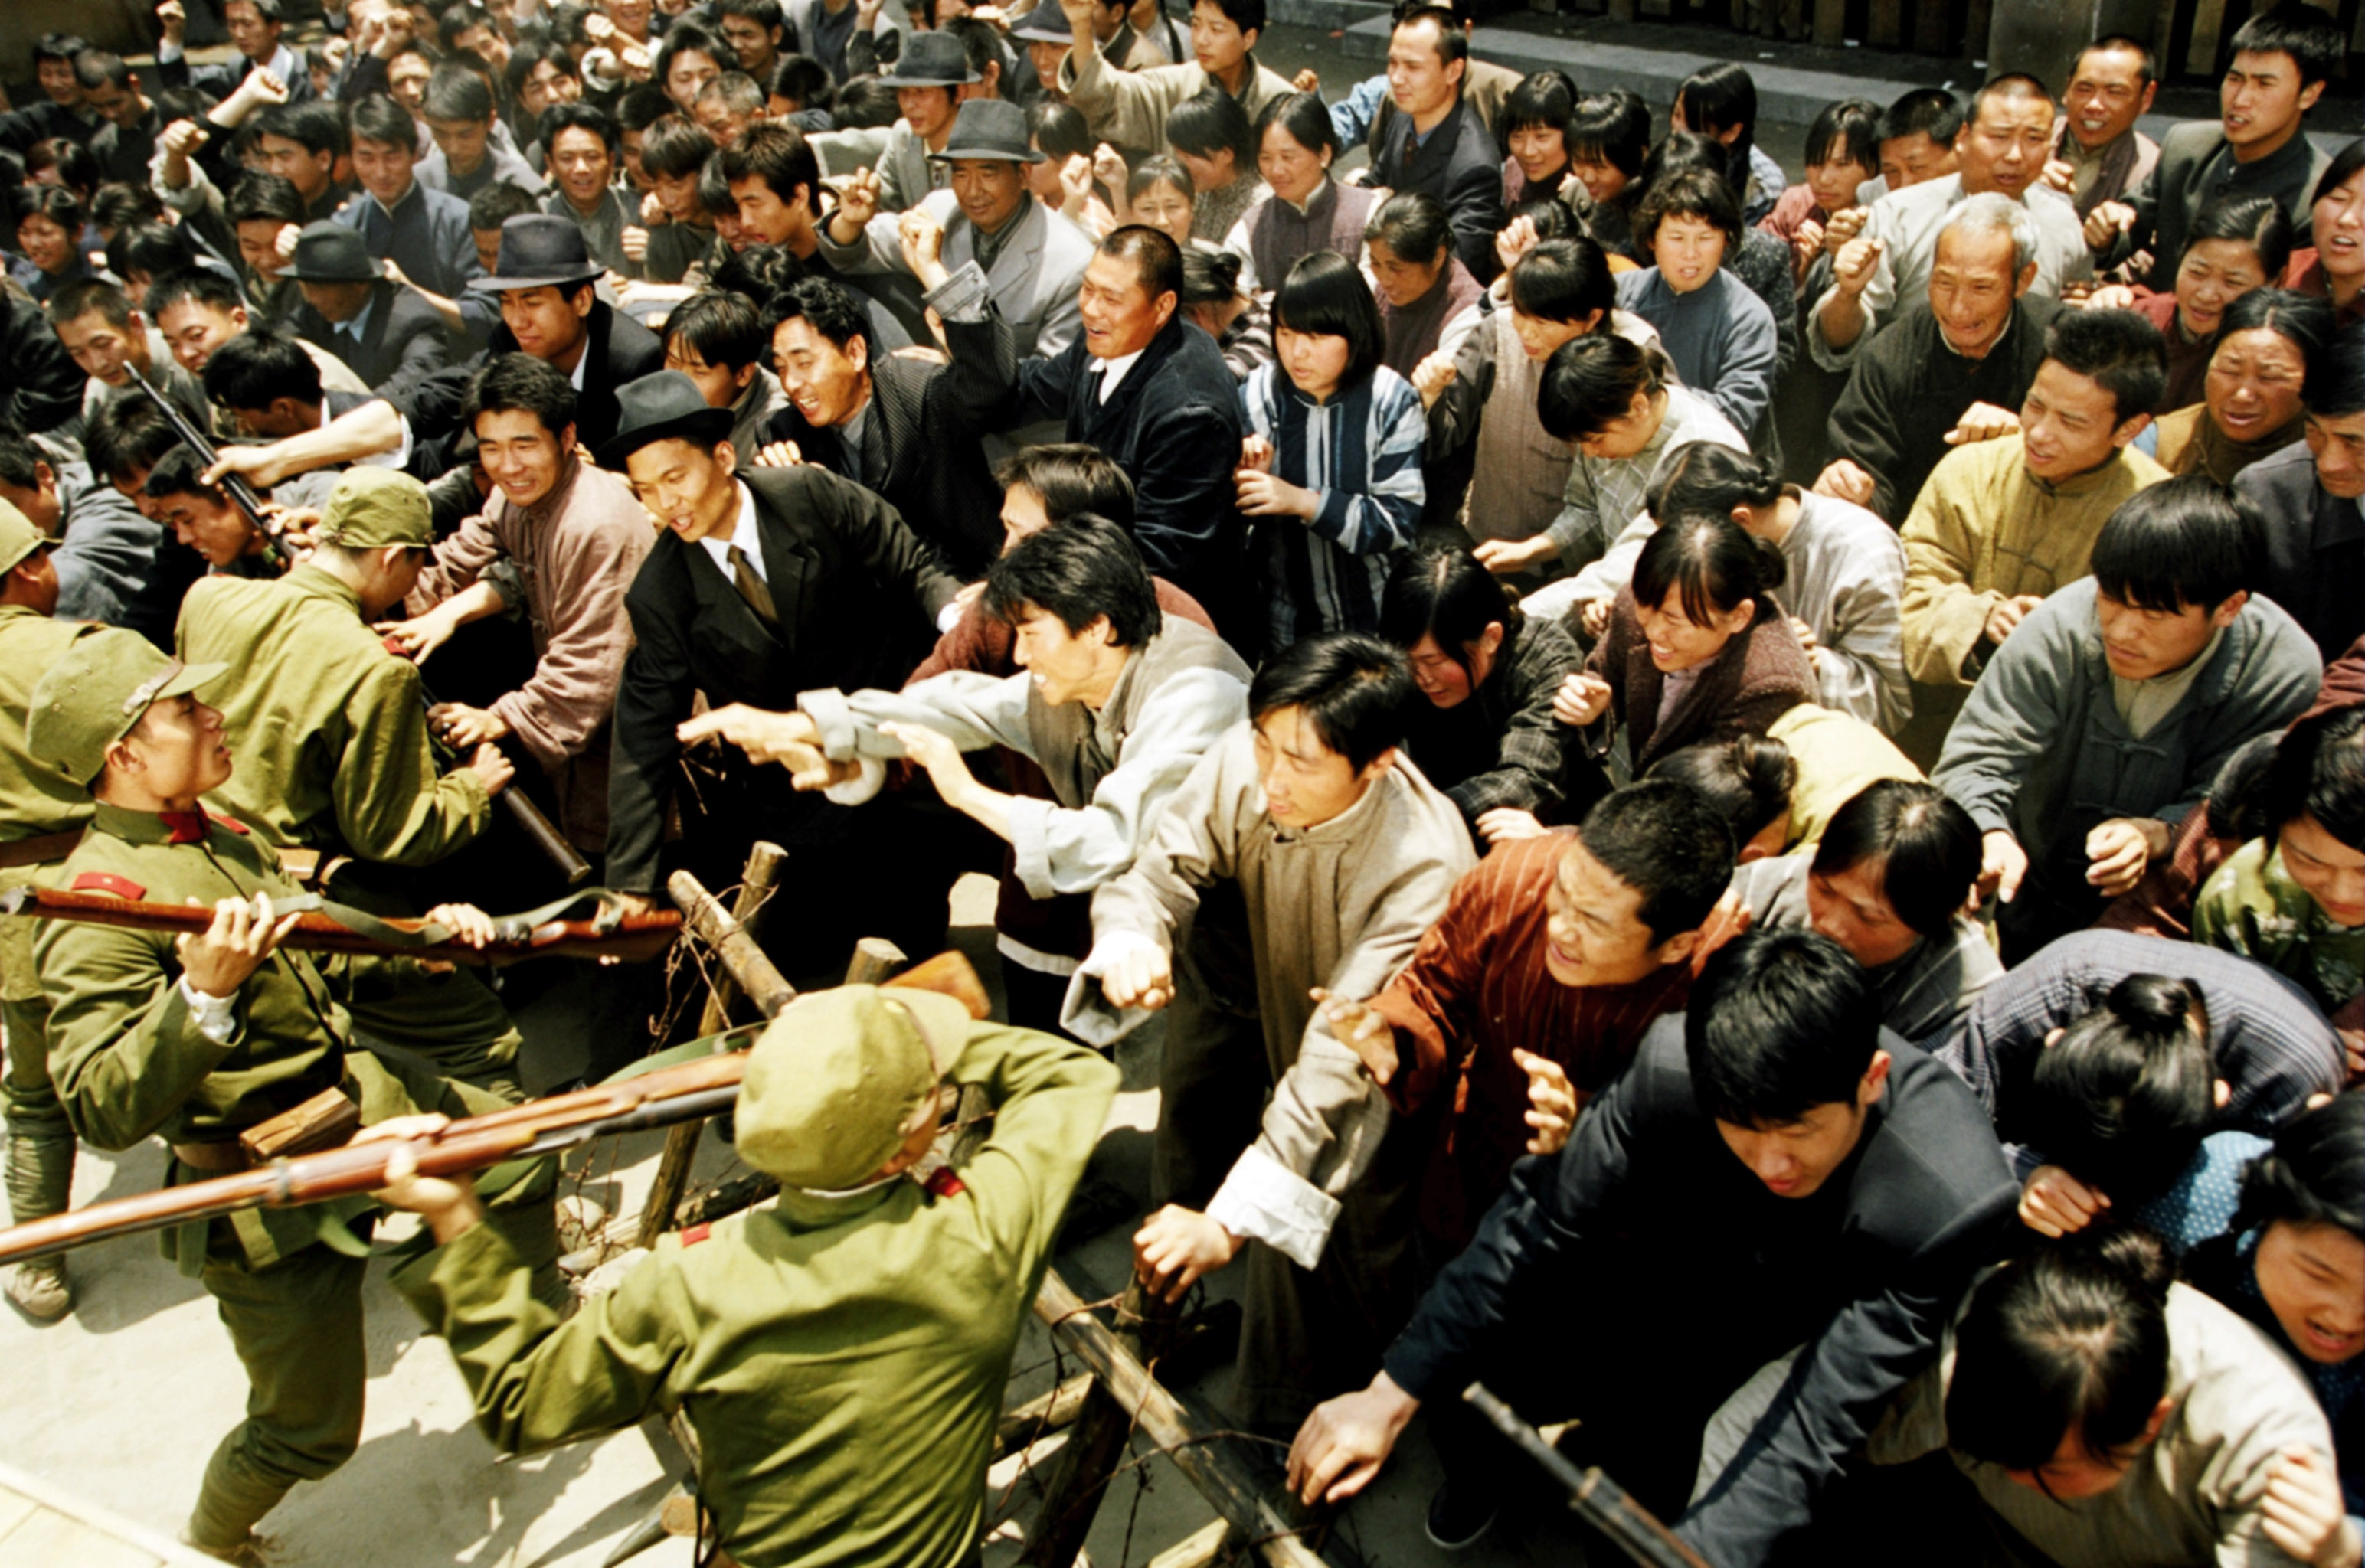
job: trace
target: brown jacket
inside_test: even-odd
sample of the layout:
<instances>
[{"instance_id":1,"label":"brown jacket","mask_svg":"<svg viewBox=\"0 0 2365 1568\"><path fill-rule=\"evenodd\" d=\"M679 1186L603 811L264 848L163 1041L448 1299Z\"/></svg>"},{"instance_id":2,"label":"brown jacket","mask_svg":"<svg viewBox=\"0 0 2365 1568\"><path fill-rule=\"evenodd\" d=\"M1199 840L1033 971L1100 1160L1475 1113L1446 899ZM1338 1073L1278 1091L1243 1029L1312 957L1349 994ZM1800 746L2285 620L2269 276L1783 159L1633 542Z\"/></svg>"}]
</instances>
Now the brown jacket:
<instances>
[{"instance_id":1,"label":"brown jacket","mask_svg":"<svg viewBox=\"0 0 2365 1568\"><path fill-rule=\"evenodd\" d=\"M571 843L588 854L603 851L607 835L610 722L624 660L633 643L623 598L656 539L647 515L622 479L571 457L549 496L532 508L518 509L496 490L483 514L465 520L456 533L439 544L406 606L415 615L470 587L495 563L506 559L524 586L524 605L538 663L523 686L497 699L491 707L553 780L559 807L556 822ZM497 585L513 598L514 579Z\"/></svg>"},{"instance_id":2,"label":"brown jacket","mask_svg":"<svg viewBox=\"0 0 2365 1568\"><path fill-rule=\"evenodd\" d=\"M1662 723L1659 712L1665 678L1653 662L1648 643L1640 628L1631 587L1620 589L1606 633L1587 661L1587 671L1608 680L1613 691L1608 718L1626 728L1632 776L1639 778L1668 753L1691 745L1726 742L1745 734L1764 734L1774 721L1793 707L1814 700L1817 681L1808 656L1787 623L1786 612L1769 599L1754 625L1728 642Z\"/></svg>"}]
</instances>

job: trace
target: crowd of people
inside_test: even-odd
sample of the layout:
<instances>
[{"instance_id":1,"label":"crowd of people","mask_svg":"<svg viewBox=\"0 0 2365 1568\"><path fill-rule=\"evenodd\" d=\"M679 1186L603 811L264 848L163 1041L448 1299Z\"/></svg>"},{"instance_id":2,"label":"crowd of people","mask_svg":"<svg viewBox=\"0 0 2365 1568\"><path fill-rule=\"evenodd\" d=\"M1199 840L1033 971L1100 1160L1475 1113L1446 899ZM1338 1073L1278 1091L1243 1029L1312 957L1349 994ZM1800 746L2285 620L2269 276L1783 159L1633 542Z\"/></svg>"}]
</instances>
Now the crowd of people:
<instances>
[{"instance_id":1,"label":"crowd of people","mask_svg":"<svg viewBox=\"0 0 2365 1568\"><path fill-rule=\"evenodd\" d=\"M999 875L1000 1023L925 994L852 985L803 997L753 1052L731 1135L779 1204L669 1238L603 1293L568 1282L548 1160L425 1178L399 1153L380 1204L423 1215L396 1282L453 1349L489 1438L526 1450L679 1411L701 1434L700 1502L737 1563L976 1562L988 1458L1013 1346L1115 1091L1115 1046L1156 1014L1160 1120L1135 1271L1169 1301L1238 1263L1242 1307L1229 1416L1280 1443L1307 1504L1352 1498L1418 1418L1443 1465L1428 1535L1467 1547L1541 1483L1459 1395L1481 1381L1617 1479L1709 1562L2145 1563L2359 1565L2365 1555L2365 150L2306 132L2348 45L2326 12L2283 0L2231 34L2218 118L2146 135L2159 73L2145 41L2098 38L2068 73L1824 107L1791 172L1758 145L1749 72L1709 65L1662 104L1476 58L1464 11L1403 0L1380 76L1326 85L1259 62L1265 1L1042 0L1027 10L903 0L349 1L299 50L279 0L222 0L231 60L193 65L185 0L163 0L151 64L53 34L34 50L40 100L0 116L0 182L13 200L0 316L0 862L9 881L214 911L201 933L0 919L8 1209L19 1223L66 1209L76 1149L168 1142L174 1184L252 1167L285 1116L396 1138L526 1096L513 1011L553 977L588 998L588 1081L670 1045L658 969L544 959L491 983L438 963L294 951L287 901L317 893L345 919L424 914L464 945L558 885L495 821L504 793L532 801L626 912L655 907L678 867L725 886L758 840L788 851L762 942L798 977L836 974L858 936L936 952L959 875ZM241 1562L278 1499L356 1450L366 1373L360 1297L371 1204L249 1213L169 1233L167 1251L216 1298L253 1392L207 1469L187 1539ZM956 1170L926 1159L957 1087L995 1108L982 1148ZM64 1255L11 1268L7 1298L42 1322L74 1309Z\"/></svg>"}]
</instances>

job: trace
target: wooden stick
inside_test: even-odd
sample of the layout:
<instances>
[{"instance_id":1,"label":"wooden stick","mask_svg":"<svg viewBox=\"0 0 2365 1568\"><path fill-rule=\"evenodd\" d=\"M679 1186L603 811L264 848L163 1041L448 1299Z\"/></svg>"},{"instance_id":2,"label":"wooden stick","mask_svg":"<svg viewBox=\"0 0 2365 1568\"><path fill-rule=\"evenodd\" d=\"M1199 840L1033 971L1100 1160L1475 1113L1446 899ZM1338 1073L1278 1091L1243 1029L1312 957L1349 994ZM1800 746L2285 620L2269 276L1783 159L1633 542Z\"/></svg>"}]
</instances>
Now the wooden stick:
<instances>
[{"instance_id":1,"label":"wooden stick","mask_svg":"<svg viewBox=\"0 0 2365 1568\"><path fill-rule=\"evenodd\" d=\"M1133 1428L1132 1408L1119 1400L1104 1379L1094 1381L1045 1484L1042 1503L1019 1560L1027 1568L1070 1568L1078 1559L1116 1465L1123 1460ZM1171 1341L1179 1308L1148 1294L1138 1278L1130 1282L1121 1299L1112 1342L1142 1361L1156 1361Z\"/></svg>"},{"instance_id":2,"label":"wooden stick","mask_svg":"<svg viewBox=\"0 0 2365 1568\"><path fill-rule=\"evenodd\" d=\"M1080 1372L1067 1378L1052 1391L1004 1412L997 1428L992 1458L995 1462L1047 1436L1072 1426L1082 1411L1093 1381L1090 1374Z\"/></svg>"},{"instance_id":3,"label":"wooden stick","mask_svg":"<svg viewBox=\"0 0 2365 1568\"><path fill-rule=\"evenodd\" d=\"M638 1227L637 1245L653 1249L658 1237L672 1226L688 1184L702 1133L703 1123L693 1121L670 1128ZM745 930L751 931L776 881L787 853L777 845L758 840L749 855L731 917ZM729 1011L739 993L739 984L727 966L712 980L700 1032L712 1035L728 1027Z\"/></svg>"},{"instance_id":4,"label":"wooden stick","mask_svg":"<svg viewBox=\"0 0 2365 1568\"><path fill-rule=\"evenodd\" d=\"M1227 1521L1219 1518L1152 1558L1147 1568L1211 1568L1237 1540L1237 1533Z\"/></svg>"},{"instance_id":5,"label":"wooden stick","mask_svg":"<svg viewBox=\"0 0 2365 1568\"><path fill-rule=\"evenodd\" d=\"M681 869L668 879L667 890L692 931L709 945L762 1017L775 1016L795 999L797 992L762 951L752 936L689 872Z\"/></svg>"},{"instance_id":6,"label":"wooden stick","mask_svg":"<svg viewBox=\"0 0 2365 1568\"><path fill-rule=\"evenodd\" d=\"M1355 1560L1335 1540L1320 1554L1295 1532L1303 1528L1270 1464L1250 1454L1233 1440L1212 1438L1224 1425L1195 1400L1173 1394L1160 1385L1116 1334L1084 1310L1083 1304L1054 1271L1047 1273L1035 1310L1086 1363L1131 1421L1147 1436L1272 1568L1338 1568Z\"/></svg>"}]
</instances>

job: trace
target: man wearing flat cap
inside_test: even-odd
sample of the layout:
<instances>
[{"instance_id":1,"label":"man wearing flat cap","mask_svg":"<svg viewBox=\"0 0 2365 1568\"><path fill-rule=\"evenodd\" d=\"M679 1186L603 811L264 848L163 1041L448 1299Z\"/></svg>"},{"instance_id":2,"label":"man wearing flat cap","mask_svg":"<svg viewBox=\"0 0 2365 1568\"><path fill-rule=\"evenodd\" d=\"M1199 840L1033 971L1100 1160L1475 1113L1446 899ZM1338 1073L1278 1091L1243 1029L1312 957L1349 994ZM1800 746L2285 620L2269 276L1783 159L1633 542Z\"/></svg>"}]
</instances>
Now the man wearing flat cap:
<instances>
[{"instance_id":1,"label":"man wearing flat cap","mask_svg":"<svg viewBox=\"0 0 2365 1568\"><path fill-rule=\"evenodd\" d=\"M25 727L34 685L75 639L98 629L92 623L54 619L60 587L50 540L17 509L0 500L0 888L50 883L54 867L75 845L92 815L88 793L35 763L26 748ZM0 1108L6 1115L6 1186L11 1219L17 1225L62 1212L67 1208L76 1143L50 1079L47 1058L49 1012L33 958L33 922L0 918L0 1021L5 1021L6 1071L0 1078ZM72 1292L62 1254L17 1264L0 1281L0 1288L19 1309L37 1321L55 1320L72 1307Z\"/></svg>"},{"instance_id":2,"label":"man wearing flat cap","mask_svg":"<svg viewBox=\"0 0 2365 1568\"><path fill-rule=\"evenodd\" d=\"M387 647L371 625L402 604L426 563L432 540L428 493L416 478L383 468L358 465L341 475L313 536L313 554L284 577L267 580L217 575L195 586L184 601L175 642L183 660L239 670L241 679L217 696L225 735L243 758L238 771L208 795L269 846L316 850L322 864L348 861L325 885L332 898L389 916L416 912L405 869L434 864L475 839L489 824L491 798L510 783L514 768L498 745L481 744L453 772L438 775L417 666ZM499 1002L474 976L454 972L420 986L360 987L352 1004L358 1025L374 1038L419 1051L452 1076L512 1102L521 1097L514 1064L520 1038Z\"/></svg>"},{"instance_id":3,"label":"man wearing flat cap","mask_svg":"<svg viewBox=\"0 0 2365 1568\"><path fill-rule=\"evenodd\" d=\"M970 66L961 39L949 31L913 33L903 40L899 59L880 72L880 78L895 88L900 116L874 165L878 211L901 212L948 183L949 171L933 161L947 145L959 106L980 84L980 77Z\"/></svg>"},{"instance_id":4,"label":"man wearing flat cap","mask_svg":"<svg viewBox=\"0 0 2365 1568\"><path fill-rule=\"evenodd\" d=\"M387 279L358 230L324 219L303 228L283 276L295 279L305 299L291 323L297 335L337 358L381 397L395 397L451 362L442 318L417 288Z\"/></svg>"},{"instance_id":5,"label":"man wearing flat cap","mask_svg":"<svg viewBox=\"0 0 2365 1568\"><path fill-rule=\"evenodd\" d=\"M1017 353L1049 358L1061 353L1082 330L1079 291L1094 243L1071 219L1035 200L1028 190L1026 167L1044 159L1031 145L1025 110L999 99L973 99L960 105L945 146L929 153L930 161L949 172L950 189L928 192L901 212L886 205L882 174L857 173L822 233L822 255L842 273L918 273L915 257L936 256L952 276L925 300L941 315L990 299L1011 330Z\"/></svg>"},{"instance_id":6,"label":"man wearing flat cap","mask_svg":"<svg viewBox=\"0 0 2365 1568\"><path fill-rule=\"evenodd\" d=\"M949 1568L976 1563L986 1515L985 1476L1014 1350L1074 1186L1104 1125L1118 1075L1096 1052L1050 1036L971 1019L960 1003L925 991L851 986L801 997L772 1023L752 1050L735 1109L739 1157L782 1183L778 1205L667 1236L617 1286L564 1323L520 1293L520 1259L483 1225L467 1182L412 1176L402 1152L389 1159L387 1202L425 1215L437 1249L403 1267L394 1282L451 1348L474 1393L480 1428L501 1450L521 1453L632 1425L653 1412L683 1413L700 1434L699 1493L729 1561L753 1568L824 1561ZM980 1086L995 1109L992 1137L966 1165L920 1182L910 1175L962 1087Z\"/></svg>"},{"instance_id":7,"label":"man wearing flat cap","mask_svg":"<svg viewBox=\"0 0 2365 1568\"><path fill-rule=\"evenodd\" d=\"M600 466L625 474L661 532L624 599L635 639L615 700L606 878L612 888L654 899L662 885L658 848L677 792L683 750L675 732L701 695L712 708L736 701L772 711L791 708L800 690L897 686L958 611L958 581L883 499L813 465L737 471L729 409L711 408L688 375L666 370L623 387L619 431L599 453ZM691 858L728 879L759 835L790 850L790 896L767 913L767 941L796 973L841 968L854 940L915 920L908 888L898 887L893 824L791 790L785 769L757 766L718 749L722 775L678 794L684 816ZM904 932L906 951L931 951L943 935L941 905Z\"/></svg>"},{"instance_id":8,"label":"man wearing flat cap","mask_svg":"<svg viewBox=\"0 0 2365 1568\"><path fill-rule=\"evenodd\" d=\"M127 631L96 628L69 643L31 691L25 752L58 788L95 796L89 830L56 872L68 890L137 902L210 904L214 916L203 933L179 935L82 921L43 921L33 946L50 1011L50 1069L73 1133L96 1148L123 1150L159 1135L171 1146L168 1186L251 1168L239 1135L280 1114L334 1093L357 1105L363 1124L430 1111L457 1117L490 1112L501 1103L409 1060L358 1050L344 1000L355 965L280 946L297 918L284 912L300 895L255 834L201 804L233 776L220 713L197 694L225 687L221 665L185 665ZM212 1295L251 1382L246 1418L214 1450L186 1533L191 1543L234 1562L261 1562L263 1543L252 1529L297 1481L324 1477L358 1447L368 1361L360 1304L371 1204L361 1200L249 1212L163 1233L163 1250ZM545 1297L556 1294L554 1163L544 1160L501 1169L494 1215ZM466 933L489 934L481 912L445 905L433 917Z\"/></svg>"}]
</instances>

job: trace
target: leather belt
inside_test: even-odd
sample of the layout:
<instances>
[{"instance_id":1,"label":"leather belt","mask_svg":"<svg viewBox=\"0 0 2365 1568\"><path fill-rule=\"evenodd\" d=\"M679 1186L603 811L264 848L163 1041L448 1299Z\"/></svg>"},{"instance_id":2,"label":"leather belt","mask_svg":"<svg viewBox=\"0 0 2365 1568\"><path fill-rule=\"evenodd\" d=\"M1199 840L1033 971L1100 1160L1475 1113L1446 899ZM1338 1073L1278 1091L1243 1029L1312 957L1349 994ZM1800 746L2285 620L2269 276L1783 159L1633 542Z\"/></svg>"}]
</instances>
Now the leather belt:
<instances>
[{"instance_id":1,"label":"leather belt","mask_svg":"<svg viewBox=\"0 0 2365 1568\"><path fill-rule=\"evenodd\" d=\"M214 1173L238 1173L251 1169L253 1163L238 1141L231 1141L171 1145L175 1159L191 1169Z\"/></svg>"},{"instance_id":2,"label":"leather belt","mask_svg":"<svg viewBox=\"0 0 2365 1568\"><path fill-rule=\"evenodd\" d=\"M63 858L77 846L84 835L82 828L47 834L0 844L0 868L11 868L41 864Z\"/></svg>"}]
</instances>

